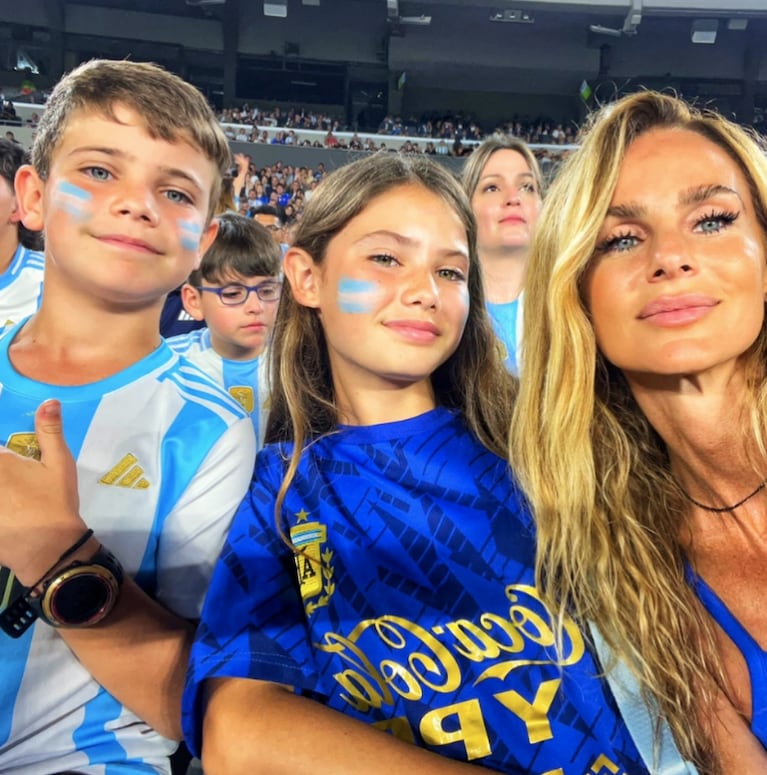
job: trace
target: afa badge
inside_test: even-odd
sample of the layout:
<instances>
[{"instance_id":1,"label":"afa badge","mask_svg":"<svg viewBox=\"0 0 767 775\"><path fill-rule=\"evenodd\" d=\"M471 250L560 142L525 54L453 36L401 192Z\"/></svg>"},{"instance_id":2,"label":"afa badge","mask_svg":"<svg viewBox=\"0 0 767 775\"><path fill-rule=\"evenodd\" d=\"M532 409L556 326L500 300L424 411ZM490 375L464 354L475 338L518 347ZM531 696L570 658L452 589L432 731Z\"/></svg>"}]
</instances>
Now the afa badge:
<instances>
[{"instance_id":1,"label":"afa badge","mask_svg":"<svg viewBox=\"0 0 767 775\"><path fill-rule=\"evenodd\" d=\"M10 450L25 457L40 460L41 455L39 445L35 433L30 432L24 433L15 433L10 435L5 446Z\"/></svg>"},{"instance_id":2,"label":"afa badge","mask_svg":"<svg viewBox=\"0 0 767 775\"><path fill-rule=\"evenodd\" d=\"M246 386L233 386L228 389L230 394L249 414L253 412L255 404L254 397L254 392L253 388Z\"/></svg>"},{"instance_id":3,"label":"afa badge","mask_svg":"<svg viewBox=\"0 0 767 775\"><path fill-rule=\"evenodd\" d=\"M328 604L330 598L335 590L332 562L333 556L332 550L323 547L327 539L327 527L319 522L309 522L303 521L290 529L290 537L295 550L294 557L299 585L307 616L312 614L317 608ZM308 518L308 514L303 511L298 514L299 520Z\"/></svg>"}]
</instances>

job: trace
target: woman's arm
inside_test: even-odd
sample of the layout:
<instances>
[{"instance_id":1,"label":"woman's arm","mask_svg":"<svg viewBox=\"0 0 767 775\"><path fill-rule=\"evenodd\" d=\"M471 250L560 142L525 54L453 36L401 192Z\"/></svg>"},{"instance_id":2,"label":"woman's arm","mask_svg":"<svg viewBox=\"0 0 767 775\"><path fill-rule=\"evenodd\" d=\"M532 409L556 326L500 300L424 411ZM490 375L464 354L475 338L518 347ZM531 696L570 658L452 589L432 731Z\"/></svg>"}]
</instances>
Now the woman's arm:
<instances>
[{"instance_id":1,"label":"woman's arm","mask_svg":"<svg viewBox=\"0 0 767 775\"><path fill-rule=\"evenodd\" d=\"M476 766L449 759L401 740L372 726L346 716L311 699L294 694L290 687L253 679L220 678L206 680L204 687L204 707L202 761L206 775L251 775L261 773L293 775L310 772L314 775L368 775L417 772L421 775L442 775L476 772Z\"/></svg>"}]
</instances>

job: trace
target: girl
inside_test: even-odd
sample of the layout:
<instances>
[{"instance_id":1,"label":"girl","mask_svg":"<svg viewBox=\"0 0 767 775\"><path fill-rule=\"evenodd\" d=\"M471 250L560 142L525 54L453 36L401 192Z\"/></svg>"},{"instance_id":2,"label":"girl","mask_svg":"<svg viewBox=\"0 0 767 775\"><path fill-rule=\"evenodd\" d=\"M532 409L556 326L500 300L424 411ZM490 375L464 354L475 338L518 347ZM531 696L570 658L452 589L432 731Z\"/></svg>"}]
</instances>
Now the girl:
<instances>
[{"instance_id":1,"label":"girl","mask_svg":"<svg viewBox=\"0 0 767 775\"><path fill-rule=\"evenodd\" d=\"M562 661L553 660L553 636L533 585L533 527L503 459L514 383L500 362L484 308L472 213L459 184L446 169L423 158L381 154L352 163L331 174L317 189L284 259L285 286L275 327L272 408L266 446L215 573L193 654L185 702L186 733L191 747L202 754L205 773L296 772L460 772L468 761L506 772L644 773L579 631L568 621Z\"/></svg>"},{"instance_id":2,"label":"girl","mask_svg":"<svg viewBox=\"0 0 767 775\"><path fill-rule=\"evenodd\" d=\"M478 228L478 252L484 276L488 310L496 333L505 346L507 368L515 374L519 372L522 319L522 293L529 249L542 203L542 177L536 158L524 142L516 138L495 136L480 144L467 161L463 171L464 187L470 197Z\"/></svg>"},{"instance_id":3,"label":"girl","mask_svg":"<svg viewBox=\"0 0 767 775\"><path fill-rule=\"evenodd\" d=\"M672 96L646 92L624 98L597 114L581 145L560 172L549 195L531 260L527 288L526 352L520 400L514 412L512 455L535 510L539 532L539 569L547 599L559 611L590 618L667 719L682 753L706 773L767 773L767 684L764 646L767 642L767 488L766 327L767 164L763 149L743 129L716 114L699 112Z\"/></svg>"}]
</instances>

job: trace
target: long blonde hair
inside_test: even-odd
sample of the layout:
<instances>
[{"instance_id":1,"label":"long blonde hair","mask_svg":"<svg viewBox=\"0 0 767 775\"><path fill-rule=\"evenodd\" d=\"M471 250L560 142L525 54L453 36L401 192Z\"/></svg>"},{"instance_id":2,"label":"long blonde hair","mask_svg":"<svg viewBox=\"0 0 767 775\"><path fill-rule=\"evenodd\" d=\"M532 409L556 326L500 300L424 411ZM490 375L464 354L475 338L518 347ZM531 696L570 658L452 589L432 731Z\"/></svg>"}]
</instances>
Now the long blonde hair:
<instances>
[{"instance_id":1,"label":"long blonde hair","mask_svg":"<svg viewBox=\"0 0 767 775\"><path fill-rule=\"evenodd\" d=\"M754 136L717 114L699 110L670 95L642 91L601 109L588 123L580 148L567 160L551 188L534 237L526 283L525 366L512 425L510 457L535 513L538 526L537 576L547 602L560 619L567 613L596 623L617 655L628 663L640 681L645 696L656 702L672 729L681 752L707 774L721 771L711 746L705 708L712 708L716 692L727 688L711 624L685 579L684 556L677 540L688 511L670 472L666 448L638 407L620 371L599 354L580 286L614 192L625 150L640 134L657 127L679 127L702 135L726 151L748 179L759 222L767 235L767 164ZM767 411L765 368L765 326L747 358L750 393L744 431L754 436L763 452Z\"/></svg>"}]
</instances>

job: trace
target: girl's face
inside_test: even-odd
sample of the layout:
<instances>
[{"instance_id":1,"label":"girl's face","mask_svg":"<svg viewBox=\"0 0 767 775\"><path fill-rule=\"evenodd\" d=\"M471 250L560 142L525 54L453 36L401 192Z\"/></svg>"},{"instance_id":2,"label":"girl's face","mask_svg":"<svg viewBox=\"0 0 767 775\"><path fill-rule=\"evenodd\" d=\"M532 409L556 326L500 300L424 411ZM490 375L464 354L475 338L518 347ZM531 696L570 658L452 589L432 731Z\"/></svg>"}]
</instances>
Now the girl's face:
<instances>
[{"instance_id":1,"label":"girl's face","mask_svg":"<svg viewBox=\"0 0 767 775\"><path fill-rule=\"evenodd\" d=\"M537 184L526 159L517 150L501 149L492 154L486 162L471 200L478 227L478 249L481 256L486 252L529 247L542 203Z\"/></svg>"},{"instance_id":2,"label":"girl's face","mask_svg":"<svg viewBox=\"0 0 767 775\"><path fill-rule=\"evenodd\" d=\"M318 309L326 338L334 382L338 395L370 389L386 391L418 385L426 389L433 403L430 375L454 353L461 339L469 310L468 275L470 270L466 228L457 213L438 195L417 184L403 184L376 197L329 242L324 260L320 265L305 260L305 272L298 281L293 268L301 251L289 251L285 258L285 269L299 303Z\"/></svg>"},{"instance_id":3,"label":"girl's face","mask_svg":"<svg viewBox=\"0 0 767 775\"><path fill-rule=\"evenodd\" d=\"M756 340L763 323L767 280L765 268L765 236L759 225L747 180L734 160L721 147L697 133L676 128L653 129L639 136L627 149L612 200L598 238L597 248L585 278L584 289L599 348L607 359L625 371L630 382L633 375L688 375L734 363Z\"/></svg>"}]
</instances>

